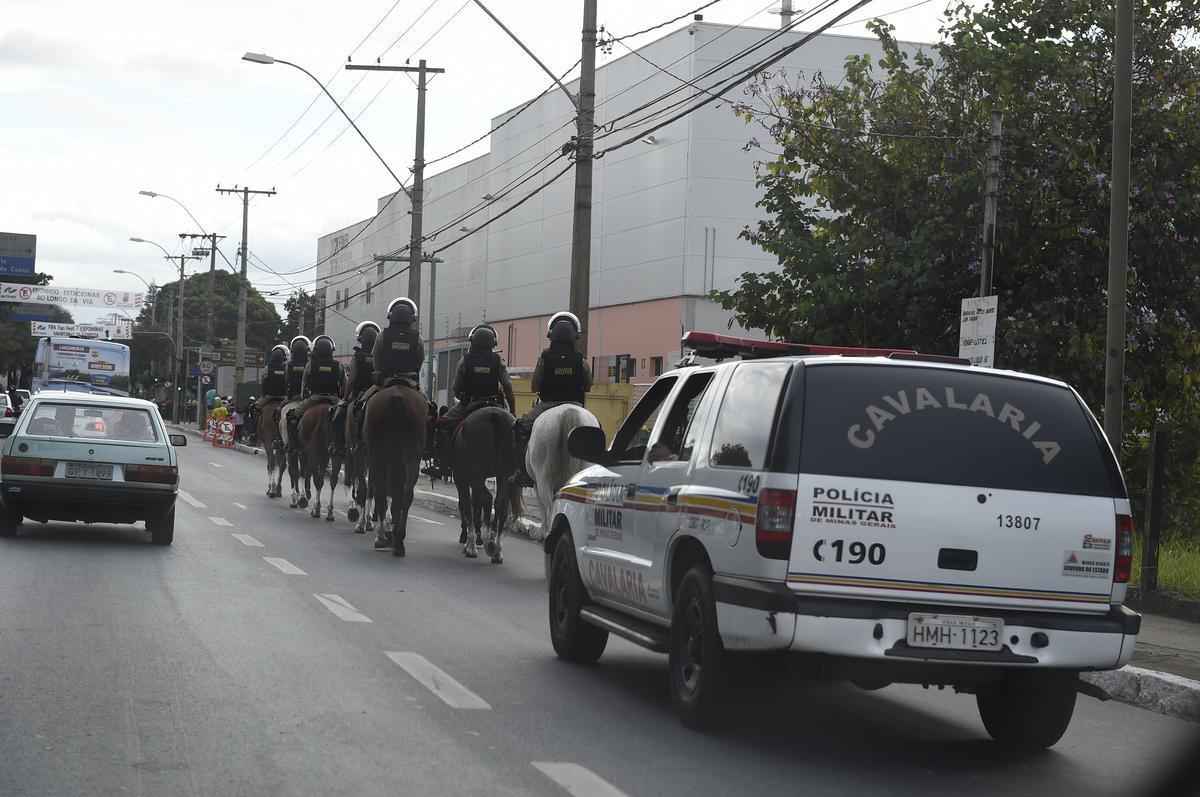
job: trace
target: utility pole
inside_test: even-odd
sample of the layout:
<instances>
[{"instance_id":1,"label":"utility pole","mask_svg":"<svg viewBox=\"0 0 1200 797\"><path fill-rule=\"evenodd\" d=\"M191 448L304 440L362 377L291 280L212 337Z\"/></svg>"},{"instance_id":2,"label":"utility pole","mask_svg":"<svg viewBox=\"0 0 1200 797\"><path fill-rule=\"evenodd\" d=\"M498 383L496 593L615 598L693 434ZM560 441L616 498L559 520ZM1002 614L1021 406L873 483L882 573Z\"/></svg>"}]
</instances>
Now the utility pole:
<instances>
[{"instance_id":1,"label":"utility pole","mask_svg":"<svg viewBox=\"0 0 1200 797\"><path fill-rule=\"evenodd\" d=\"M792 0L782 0L781 7L779 13L781 18L780 25L780 29L786 29L791 23L794 11L792 3Z\"/></svg>"},{"instance_id":2,"label":"utility pole","mask_svg":"<svg viewBox=\"0 0 1200 797\"><path fill-rule=\"evenodd\" d=\"M409 281L408 296L417 301L420 295L420 276L422 257L423 185L425 121L425 99L427 84L427 75L444 73L445 69L428 67L425 59L420 59L417 67L370 64L346 64L346 70L358 70L418 73L417 87L418 91L415 147L412 188L408 193L411 201L411 228L409 258Z\"/></svg>"},{"instance_id":3,"label":"utility pole","mask_svg":"<svg viewBox=\"0 0 1200 797\"><path fill-rule=\"evenodd\" d=\"M185 237L192 239L205 239L209 245L210 267L206 290L206 317L205 342L211 345L214 341L213 332L214 303L215 265L217 250L217 241L227 236L214 233L206 234L189 234Z\"/></svg>"},{"instance_id":4,"label":"utility pole","mask_svg":"<svg viewBox=\"0 0 1200 797\"><path fill-rule=\"evenodd\" d=\"M984 200L984 220L983 227L979 294L981 298L991 295L994 272L994 250L996 221L997 217L1003 116L1000 111L994 109L991 113L991 135L987 165Z\"/></svg>"},{"instance_id":5,"label":"utility pole","mask_svg":"<svg viewBox=\"0 0 1200 797\"><path fill-rule=\"evenodd\" d=\"M1115 64L1110 210L1108 291L1104 408L1104 430L1113 449L1119 458L1122 448L1122 427L1128 249L1128 228L1132 82L1132 46L1133 24L1132 0L1116 0Z\"/></svg>"},{"instance_id":6,"label":"utility pole","mask_svg":"<svg viewBox=\"0 0 1200 797\"><path fill-rule=\"evenodd\" d=\"M188 259L200 259L195 256L184 254L177 255L179 262L179 279L177 293L177 299L175 341L175 362L173 384L174 393L172 414L174 423L180 423L180 403L182 395L182 386L186 375L184 363L184 298L185 264ZM167 259L174 261L173 257Z\"/></svg>"},{"instance_id":7,"label":"utility pole","mask_svg":"<svg viewBox=\"0 0 1200 797\"><path fill-rule=\"evenodd\" d=\"M429 301L424 310L428 318L428 334L426 359L427 363L427 397L432 398L434 394L433 363L433 343L435 335L434 321L435 317L436 287L436 266L445 261L435 256L423 256L422 262L430 264L430 290ZM373 260L378 263L401 262L409 261L411 275L411 258L392 255L374 255ZM409 297L420 304L419 285L418 292L414 294L410 292Z\"/></svg>"},{"instance_id":8,"label":"utility pole","mask_svg":"<svg viewBox=\"0 0 1200 797\"><path fill-rule=\"evenodd\" d=\"M580 348L586 360L588 356L590 289L590 249L591 243L595 68L597 0L584 0L581 63L577 117L575 191L572 237L569 310L579 318L582 329Z\"/></svg>"},{"instance_id":9,"label":"utility pole","mask_svg":"<svg viewBox=\"0 0 1200 797\"><path fill-rule=\"evenodd\" d=\"M246 340L246 325L248 284L247 273L248 241L248 208L250 194L272 196L277 193L273 188L269 190L255 190L245 187L228 189L222 188L218 184L216 191L222 194L242 194L243 214L241 253L237 327L237 337L235 355L235 390L244 381L244 367Z\"/></svg>"}]
</instances>

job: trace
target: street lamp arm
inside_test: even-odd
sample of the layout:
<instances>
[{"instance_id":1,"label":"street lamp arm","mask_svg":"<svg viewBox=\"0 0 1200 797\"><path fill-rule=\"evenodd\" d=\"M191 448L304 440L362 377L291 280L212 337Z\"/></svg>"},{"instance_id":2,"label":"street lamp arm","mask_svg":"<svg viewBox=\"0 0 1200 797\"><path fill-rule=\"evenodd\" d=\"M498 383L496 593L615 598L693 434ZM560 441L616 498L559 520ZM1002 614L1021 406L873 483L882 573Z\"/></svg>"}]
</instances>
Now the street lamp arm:
<instances>
[{"instance_id":1,"label":"street lamp arm","mask_svg":"<svg viewBox=\"0 0 1200 797\"><path fill-rule=\"evenodd\" d=\"M323 92L341 113L379 161L398 184L400 188L410 200L413 199L408 189L361 130L353 119L319 79L305 68L295 63L281 59L275 58L272 62L288 65L302 72L320 87ZM259 63L263 61L254 61Z\"/></svg>"},{"instance_id":2,"label":"street lamp arm","mask_svg":"<svg viewBox=\"0 0 1200 797\"><path fill-rule=\"evenodd\" d=\"M151 191L140 191L141 194L152 197L160 197L168 199L178 205L189 217L204 236L208 234L204 227L186 206L179 200L171 196L157 192Z\"/></svg>"}]
</instances>

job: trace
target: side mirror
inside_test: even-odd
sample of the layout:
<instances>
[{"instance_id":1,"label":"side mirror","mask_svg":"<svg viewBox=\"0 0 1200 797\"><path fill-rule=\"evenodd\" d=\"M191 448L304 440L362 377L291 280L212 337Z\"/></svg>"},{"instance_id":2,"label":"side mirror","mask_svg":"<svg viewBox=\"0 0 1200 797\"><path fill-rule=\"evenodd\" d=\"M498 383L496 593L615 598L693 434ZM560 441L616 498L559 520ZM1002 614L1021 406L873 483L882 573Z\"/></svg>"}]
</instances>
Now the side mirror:
<instances>
[{"instance_id":1,"label":"side mirror","mask_svg":"<svg viewBox=\"0 0 1200 797\"><path fill-rule=\"evenodd\" d=\"M580 426L571 431L567 443L568 452L574 457L591 463L605 464L609 459L604 431L598 427Z\"/></svg>"},{"instance_id":2,"label":"side mirror","mask_svg":"<svg viewBox=\"0 0 1200 797\"><path fill-rule=\"evenodd\" d=\"M7 438L11 436L15 430L16 420L15 418L0 418L0 439Z\"/></svg>"},{"instance_id":3,"label":"side mirror","mask_svg":"<svg viewBox=\"0 0 1200 797\"><path fill-rule=\"evenodd\" d=\"M169 434L168 439L172 446L177 447L186 447L187 443L187 437L183 434Z\"/></svg>"}]
</instances>

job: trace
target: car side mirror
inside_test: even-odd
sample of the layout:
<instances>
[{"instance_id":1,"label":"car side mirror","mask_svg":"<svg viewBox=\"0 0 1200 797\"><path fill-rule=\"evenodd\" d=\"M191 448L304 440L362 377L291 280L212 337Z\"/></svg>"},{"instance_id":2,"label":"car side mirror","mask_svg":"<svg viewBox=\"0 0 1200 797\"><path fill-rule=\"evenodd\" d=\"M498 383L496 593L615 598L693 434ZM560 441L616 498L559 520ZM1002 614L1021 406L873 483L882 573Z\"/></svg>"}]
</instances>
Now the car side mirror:
<instances>
[{"instance_id":1,"label":"car side mirror","mask_svg":"<svg viewBox=\"0 0 1200 797\"><path fill-rule=\"evenodd\" d=\"M597 427L587 426L574 428L569 435L567 443L568 452L574 457L589 462L600 464L608 462L610 458L603 430Z\"/></svg>"},{"instance_id":2,"label":"car side mirror","mask_svg":"<svg viewBox=\"0 0 1200 797\"><path fill-rule=\"evenodd\" d=\"M16 420L15 418L0 418L0 439L7 438L11 436L15 430Z\"/></svg>"},{"instance_id":3,"label":"car side mirror","mask_svg":"<svg viewBox=\"0 0 1200 797\"><path fill-rule=\"evenodd\" d=\"M175 447L186 447L187 443L187 437L183 434L169 434L168 437L170 443Z\"/></svg>"}]
</instances>

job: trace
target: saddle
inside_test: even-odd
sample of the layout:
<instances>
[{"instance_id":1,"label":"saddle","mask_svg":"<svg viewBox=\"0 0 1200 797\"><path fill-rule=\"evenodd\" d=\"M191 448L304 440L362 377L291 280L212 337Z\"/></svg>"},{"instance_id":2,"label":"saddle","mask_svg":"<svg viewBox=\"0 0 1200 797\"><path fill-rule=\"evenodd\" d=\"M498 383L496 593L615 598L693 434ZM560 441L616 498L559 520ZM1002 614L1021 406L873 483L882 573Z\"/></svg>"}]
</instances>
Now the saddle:
<instances>
[{"instance_id":1,"label":"saddle","mask_svg":"<svg viewBox=\"0 0 1200 797\"><path fill-rule=\"evenodd\" d=\"M416 377L408 374L399 374L387 377L381 386L385 388L396 386L406 387L415 390L420 391L420 386Z\"/></svg>"}]
</instances>

